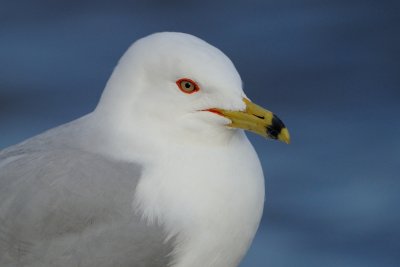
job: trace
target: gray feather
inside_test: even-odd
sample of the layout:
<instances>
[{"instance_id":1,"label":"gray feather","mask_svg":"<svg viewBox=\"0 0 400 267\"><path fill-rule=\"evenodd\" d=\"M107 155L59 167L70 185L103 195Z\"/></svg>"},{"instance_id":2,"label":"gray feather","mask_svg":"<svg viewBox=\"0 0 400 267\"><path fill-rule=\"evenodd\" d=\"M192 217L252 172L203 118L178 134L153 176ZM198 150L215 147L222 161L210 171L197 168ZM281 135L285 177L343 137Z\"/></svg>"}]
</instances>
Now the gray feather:
<instances>
[{"instance_id":1,"label":"gray feather","mask_svg":"<svg viewBox=\"0 0 400 267\"><path fill-rule=\"evenodd\" d=\"M132 205L135 189L141 174L142 169L139 164L115 161L102 156L62 144L55 139L47 138L57 132L63 132L62 128L52 133L40 136L0 152L0 267L12 267L25 266L34 267L72 267L76 266L89 267L93 266L100 267L152 267L167 266L171 259L172 241L165 242L166 235L161 226L147 224L135 212Z\"/></svg>"}]
</instances>

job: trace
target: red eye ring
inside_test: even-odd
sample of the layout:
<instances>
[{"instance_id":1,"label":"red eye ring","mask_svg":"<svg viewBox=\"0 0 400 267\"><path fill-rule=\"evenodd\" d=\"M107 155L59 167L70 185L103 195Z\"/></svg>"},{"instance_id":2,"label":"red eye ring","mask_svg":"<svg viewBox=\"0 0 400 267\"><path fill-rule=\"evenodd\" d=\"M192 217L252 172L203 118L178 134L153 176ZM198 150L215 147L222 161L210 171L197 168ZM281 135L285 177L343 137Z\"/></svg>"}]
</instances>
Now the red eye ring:
<instances>
[{"instance_id":1,"label":"red eye ring","mask_svg":"<svg viewBox=\"0 0 400 267\"><path fill-rule=\"evenodd\" d=\"M199 85L198 87L197 83L190 79L186 78L182 78L178 80L177 79L176 83L181 91L186 94L191 94L196 92L200 90Z\"/></svg>"}]
</instances>

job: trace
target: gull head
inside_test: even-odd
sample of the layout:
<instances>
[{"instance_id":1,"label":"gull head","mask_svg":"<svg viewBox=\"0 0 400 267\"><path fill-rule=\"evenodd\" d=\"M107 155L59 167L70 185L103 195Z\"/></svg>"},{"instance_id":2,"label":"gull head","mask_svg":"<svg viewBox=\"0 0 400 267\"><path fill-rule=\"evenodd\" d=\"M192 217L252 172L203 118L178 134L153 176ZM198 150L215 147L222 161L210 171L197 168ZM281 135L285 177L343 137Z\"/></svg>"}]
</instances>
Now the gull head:
<instances>
[{"instance_id":1,"label":"gull head","mask_svg":"<svg viewBox=\"0 0 400 267\"><path fill-rule=\"evenodd\" d=\"M287 129L280 119L269 111L255 104L248 99L243 91L241 78L232 62L223 52L199 38L188 34L172 32L162 32L153 34L138 40L127 50L120 60L108 82L95 112L102 115L103 119L111 123L113 128L127 132L141 132L141 134L160 134L179 138L183 136L191 136L199 140L217 136L225 137L233 134L241 129L248 130L268 138L276 139L289 143L290 139Z\"/></svg>"}]
</instances>

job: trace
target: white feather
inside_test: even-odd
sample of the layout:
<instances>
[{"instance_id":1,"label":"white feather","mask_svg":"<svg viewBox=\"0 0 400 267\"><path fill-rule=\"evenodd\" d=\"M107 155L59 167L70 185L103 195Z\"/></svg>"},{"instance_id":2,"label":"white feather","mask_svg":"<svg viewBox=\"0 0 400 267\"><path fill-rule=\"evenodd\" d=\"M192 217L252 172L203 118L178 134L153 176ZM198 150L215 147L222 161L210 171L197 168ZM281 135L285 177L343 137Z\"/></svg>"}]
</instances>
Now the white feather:
<instances>
[{"instance_id":1,"label":"white feather","mask_svg":"<svg viewBox=\"0 0 400 267\"><path fill-rule=\"evenodd\" d=\"M231 62L222 52L199 39L189 35L177 33L160 33L140 40L129 49L116 68L106 88L101 101L95 112L93 121L101 122L109 130L103 141L103 145L95 149L121 159L141 162L146 166L142 178L136 190L134 204L141 212L144 218L152 222L156 221L165 226L170 237L176 236L175 260L172 267L224 267L237 266L247 250L256 232L262 213L264 197L264 183L262 170L256 153L243 132L244 131L226 128L227 119L208 112L199 112L203 109L216 107L234 110L243 110L245 106L242 100L244 96L239 75ZM184 77L197 81L201 89L198 93L191 95L184 94L178 90L175 81Z\"/></svg>"}]
</instances>

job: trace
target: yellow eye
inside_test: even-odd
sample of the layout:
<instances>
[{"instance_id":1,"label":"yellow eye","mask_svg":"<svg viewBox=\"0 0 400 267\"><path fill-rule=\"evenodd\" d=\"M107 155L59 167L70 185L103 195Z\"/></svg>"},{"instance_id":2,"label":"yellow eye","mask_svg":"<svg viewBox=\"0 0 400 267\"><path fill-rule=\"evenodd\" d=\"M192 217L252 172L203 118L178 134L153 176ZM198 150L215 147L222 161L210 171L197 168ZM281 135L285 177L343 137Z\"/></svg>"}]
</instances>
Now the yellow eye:
<instances>
[{"instance_id":1,"label":"yellow eye","mask_svg":"<svg viewBox=\"0 0 400 267\"><path fill-rule=\"evenodd\" d=\"M199 88L197 84L193 81L189 79L185 78L181 79L179 79L176 83L181 91L188 94L191 94L195 92L199 91Z\"/></svg>"}]
</instances>

